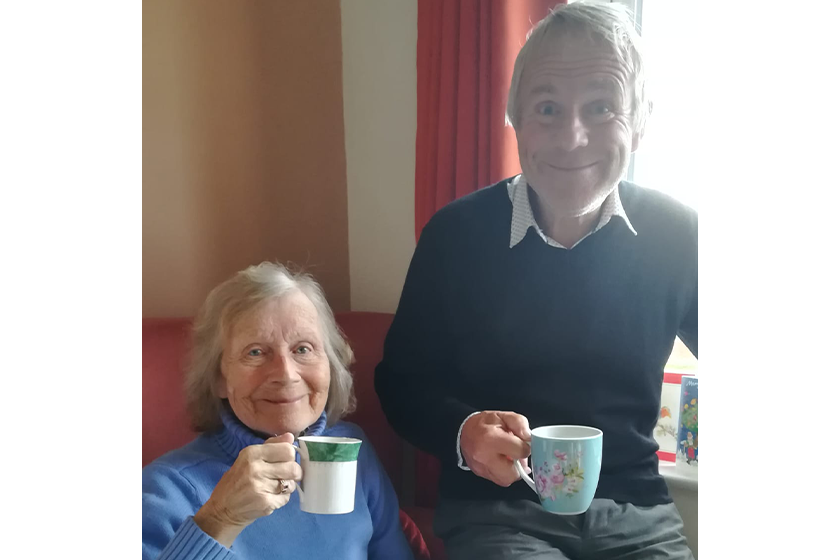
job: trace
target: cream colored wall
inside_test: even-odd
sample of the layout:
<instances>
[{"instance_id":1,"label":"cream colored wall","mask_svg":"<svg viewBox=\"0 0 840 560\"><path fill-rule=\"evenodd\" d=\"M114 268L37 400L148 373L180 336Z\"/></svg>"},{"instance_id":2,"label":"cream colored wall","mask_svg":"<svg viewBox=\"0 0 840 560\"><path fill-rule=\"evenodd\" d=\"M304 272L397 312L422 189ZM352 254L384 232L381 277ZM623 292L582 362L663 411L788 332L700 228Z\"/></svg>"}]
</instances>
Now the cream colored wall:
<instances>
[{"instance_id":1,"label":"cream colored wall","mask_svg":"<svg viewBox=\"0 0 840 560\"><path fill-rule=\"evenodd\" d=\"M417 0L341 0L344 91L344 120L347 175L351 306L352 310L393 312L396 308L414 246L414 175L416 116L416 70Z\"/></svg>"},{"instance_id":2,"label":"cream colored wall","mask_svg":"<svg viewBox=\"0 0 840 560\"><path fill-rule=\"evenodd\" d=\"M342 93L340 0L285 0L281 2L231 2L224 0L143 0L143 316L192 316L211 288L236 271L264 260L292 261L305 266L320 280L335 311L350 309L350 286Z\"/></svg>"}]
</instances>

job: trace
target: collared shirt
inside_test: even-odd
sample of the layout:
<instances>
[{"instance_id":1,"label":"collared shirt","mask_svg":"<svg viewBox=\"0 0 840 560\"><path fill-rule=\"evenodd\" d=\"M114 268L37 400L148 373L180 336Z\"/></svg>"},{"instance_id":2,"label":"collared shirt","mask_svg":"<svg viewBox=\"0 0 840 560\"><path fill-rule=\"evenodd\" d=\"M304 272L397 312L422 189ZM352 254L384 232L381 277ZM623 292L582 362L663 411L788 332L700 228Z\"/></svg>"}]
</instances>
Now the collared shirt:
<instances>
[{"instance_id":1,"label":"collared shirt","mask_svg":"<svg viewBox=\"0 0 840 560\"><path fill-rule=\"evenodd\" d=\"M511 225L510 248L512 248L524 239L529 228L533 226L538 235L549 245L557 248L568 249L561 244L552 239L545 234L535 220L528 193L528 185L522 173L509 183L507 187L513 207ZM607 197L603 203L599 220L595 228L570 248L573 248L587 237L601 229L614 217L621 218L633 234L638 235L629 220L622 205L617 187Z\"/></svg>"}]
</instances>

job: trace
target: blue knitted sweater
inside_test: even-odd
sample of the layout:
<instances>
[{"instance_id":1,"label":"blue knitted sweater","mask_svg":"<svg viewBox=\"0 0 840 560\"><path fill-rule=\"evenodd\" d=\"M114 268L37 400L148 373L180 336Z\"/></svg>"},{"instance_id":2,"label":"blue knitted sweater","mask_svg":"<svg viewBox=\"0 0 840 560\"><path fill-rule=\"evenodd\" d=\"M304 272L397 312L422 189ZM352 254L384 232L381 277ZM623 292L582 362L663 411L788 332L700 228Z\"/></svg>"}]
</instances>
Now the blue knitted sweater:
<instances>
[{"instance_id":1,"label":"blue knitted sweater","mask_svg":"<svg viewBox=\"0 0 840 560\"><path fill-rule=\"evenodd\" d=\"M364 440L359 455L354 509L353 513L338 515L315 515L300 511L298 492L293 492L287 505L250 524L228 549L203 532L193 521L193 516L207 500L222 476L231 467L241 450L250 445L263 443L264 439L248 429L226 410L223 414L223 428L215 432L203 434L182 448L169 452L145 467L142 473L142 556L144 560L253 559L380 559L397 560L414 558L400 526L397 497L390 481L362 430L353 424L342 421L327 429L325 414L307 430L307 435L323 435L353 437Z\"/></svg>"}]
</instances>

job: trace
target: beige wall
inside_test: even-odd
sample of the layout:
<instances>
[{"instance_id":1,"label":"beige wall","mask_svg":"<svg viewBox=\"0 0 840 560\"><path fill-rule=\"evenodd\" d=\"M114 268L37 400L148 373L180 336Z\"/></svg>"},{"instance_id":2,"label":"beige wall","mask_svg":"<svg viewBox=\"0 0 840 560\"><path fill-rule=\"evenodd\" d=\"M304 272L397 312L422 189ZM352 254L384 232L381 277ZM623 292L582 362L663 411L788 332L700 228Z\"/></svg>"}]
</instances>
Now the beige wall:
<instances>
[{"instance_id":1,"label":"beige wall","mask_svg":"<svg viewBox=\"0 0 840 560\"><path fill-rule=\"evenodd\" d=\"M241 268L265 260L291 261L306 265L323 284L331 304L338 311L350 309L347 198L342 105L341 24L339 0L285 0L281 2L230 2L222 0L143 0L143 316L193 315L211 287Z\"/></svg>"},{"instance_id":2,"label":"beige wall","mask_svg":"<svg viewBox=\"0 0 840 560\"><path fill-rule=\"evenodd\" d=\"M417 0L341 0L342 25L345 137L347 168L351 304L352 310L395 312L414 246L414 173L416 121L416 70Z\"/></svg>"}]
</instances>

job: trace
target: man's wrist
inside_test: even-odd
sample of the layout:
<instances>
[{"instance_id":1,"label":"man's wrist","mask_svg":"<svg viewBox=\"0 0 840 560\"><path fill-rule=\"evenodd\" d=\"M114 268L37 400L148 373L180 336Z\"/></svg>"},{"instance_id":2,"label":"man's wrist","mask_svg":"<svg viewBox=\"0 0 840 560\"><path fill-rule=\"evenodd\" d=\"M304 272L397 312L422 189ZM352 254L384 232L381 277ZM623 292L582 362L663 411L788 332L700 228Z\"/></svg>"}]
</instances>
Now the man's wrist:
<instances>
[{"instance_id":1,"label":"man's wrist","mask_svg":"<svg viewBox=\"0 0 840 560\"><path fill-rule=\"evenodd\" d=\"M472 417L480 413L482 411L476 411L471 414L464 419L459 428L457 436L456 445L456 452L458 461L457 466L461 469L467 471L471 471L470 467L466 463L463 457L461 449L461 436L463 428L467 421Z\"/></svg>"}]
</instances>

